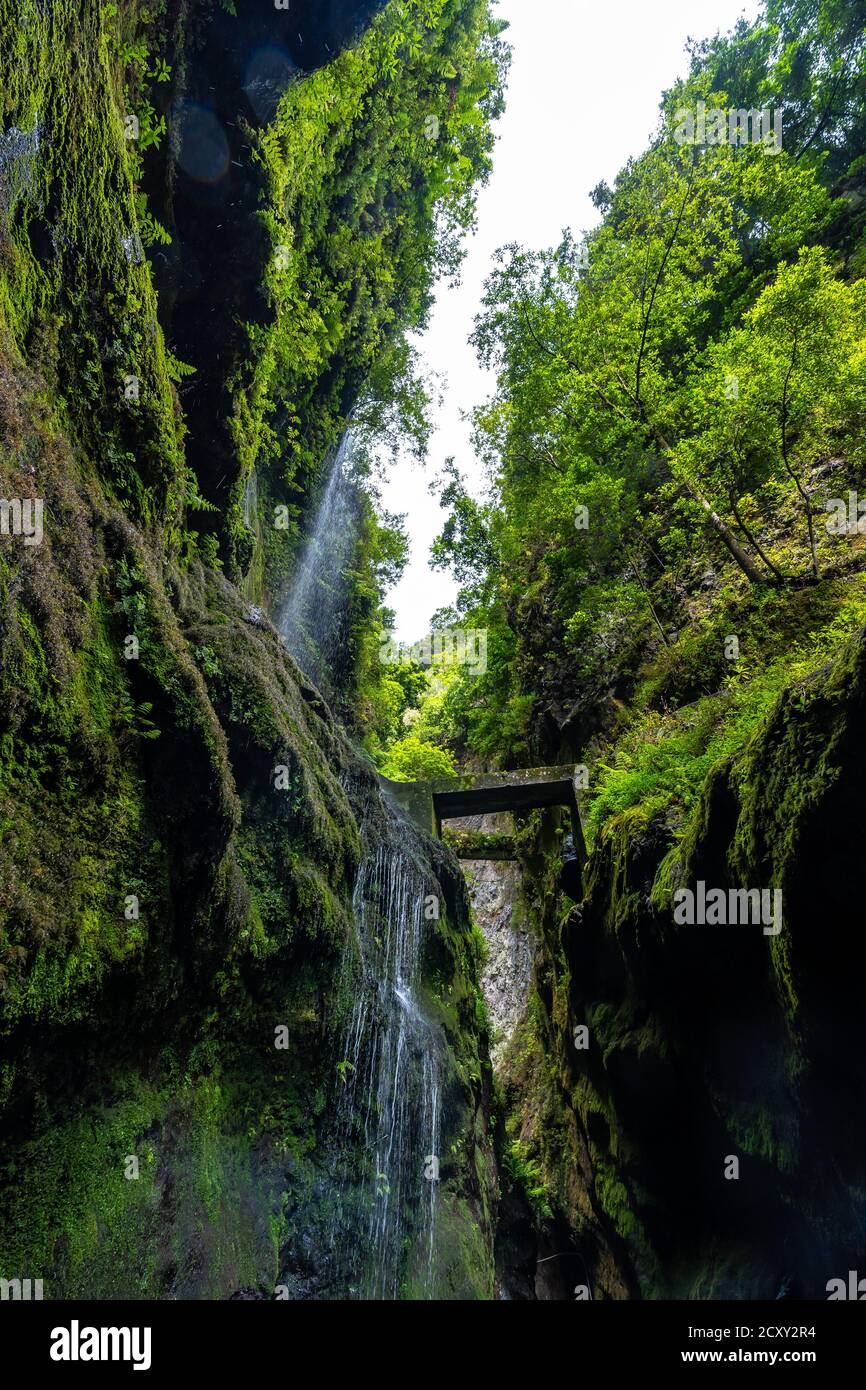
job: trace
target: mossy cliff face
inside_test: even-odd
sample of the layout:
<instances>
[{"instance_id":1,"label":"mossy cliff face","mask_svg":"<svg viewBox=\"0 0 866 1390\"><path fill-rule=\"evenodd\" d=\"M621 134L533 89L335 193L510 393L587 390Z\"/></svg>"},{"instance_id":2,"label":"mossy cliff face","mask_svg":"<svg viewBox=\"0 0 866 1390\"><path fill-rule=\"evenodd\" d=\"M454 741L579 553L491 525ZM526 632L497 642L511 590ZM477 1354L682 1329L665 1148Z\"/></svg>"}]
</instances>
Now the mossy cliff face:
<instances>
[{"instance_id":1,"label":"mossy cliff face","mask_svg":"<svg viewBox=\"0 0 866 1390\"><path fill-rule=\"evenodd\" d=\"M355 986L352 893L363 848L393 834L372 773L353 751L272 630L219 575L196 563L183 573L161 561L127 519L55 483L79 529L77 547L62 546L53 527L12 573L5 605L3 817L3 1270L43 1278L51 1295L220 1297L246 1285L271 1290L280 1282L296 1296L349 1293L357 1278L340 1286L316 1237L328 1230L333 1116L341 1091L338 1053ZM483 1031L476 1016L476 958L461 881L451 860L441 851L428 861L429 891L442 906L428 928L429 1011L444 1037L441 1209L451 1248L442 1256L441 1287L453 1296L489 1293L490 1189ZM64 438L45 423L29 452L39 475L72 456ZM11 373L14 398L26 402L29 382ZM359 1149L354 1160L361 1190L370 1159ZM130 635L138 641L138 660L124 657Z\"/></svg>"},{"instance_id":2,"label":"mossy cliff face","mask_svg":"<svg viewBox=\"0 0 866 1390\"><path fill-rule=\"evenodd\" d=\"M536 834L527 867L540 943L527 1025L509 1056L506 1078L512 1163L523 1191L535 1192L535 1249L543 1256L553 1231L582 1257L594 1297L825 1298L827 1281L862 1263L864 1169L856 1117L864 1105L862 1016L863 912L849 866L858 862L865 746L866 642L861 634L828 666L788 689L744 752L713 770L685 835L675 841L671 824L635 809L607 823L590 859L587 898L578 908L556 915L555 895L544 896L546 849ZM784 920L778 935L761 924L706 926L676 922L674 893L703 881L706 887L780 889ZM528 1270L535 1252L525 1229L522 1248L506 1248L509 1278Z\"/></svg>"},{"instance_id":3,"label":"mossy cliff face","mask_svg":"<svg viewBox=\"0 0 866 1390\"><path fill-rule=\"evenodd\" d=\"M272 525L274 508L282 508L296 537L298 519L307 515L321 466L350 414L386 426L388 418L417 413L418 399L403 330L423 325L436 274L456 267L458 234L470 221L474 185L489 169L489 117L499 106L496 43L485 0L338 0L227 14L212 6L177 7L171 41L176 62L170 79L150 95L168 123L168 139L145 169L144 186L172 241L152 255L162 326L178 357L196 369L182 390L189 431L187 454L204 496L216 509L197 518L198 530L214 539L233 578L251 574L258 601L272 604L291 569L293 549ZM255 468L259 515L267 518L257 555L243 521L244 496Z\"/></svg>"},{"instance_id":4,"label":"mossy cliff face","mask_svg":"<svg viewBox=\"0 0 866 1390\"><path fill-rule=\"evenodd\" d=\"M167 349L142 237L153 229L137 188L142 176L123 126L130 102L147 118L127 52L142 36L138 6L0 4L0 59L5 73L0 150L0 496L43 508L39 543L11 522L0 537L0 816L0 1109L0 1276L43 1278L46 1297L226 1297L243 1287L297 1297L350 1296L361 1284L370 1158L355 1133L338 1134L341 1046L357 983L357 927L352 899L363 857L395 833L374 777L263 617L220 572L206 536L186 529L185 506L202 507L189 467L182 367ZM442 1056L440 1243L432 1283L447 1296L488 1296L492 1287L489 1101L484 1021L477 1008L477 958L463 886L451 857L420 839L413 850L441 913L425 922L424 989ZM357 1172L358 1201L342 1220L358 1268L336 1267L329 1252L336 1162ZM174 7L161 29L193 45L213 6ZM420 1254L410 1247L400 1289L408 1297L430 1289ZM343 39L373 7L342 7ZM149 53L133 69L158 71L152 28Z\"/></svg>"}]
</instances>

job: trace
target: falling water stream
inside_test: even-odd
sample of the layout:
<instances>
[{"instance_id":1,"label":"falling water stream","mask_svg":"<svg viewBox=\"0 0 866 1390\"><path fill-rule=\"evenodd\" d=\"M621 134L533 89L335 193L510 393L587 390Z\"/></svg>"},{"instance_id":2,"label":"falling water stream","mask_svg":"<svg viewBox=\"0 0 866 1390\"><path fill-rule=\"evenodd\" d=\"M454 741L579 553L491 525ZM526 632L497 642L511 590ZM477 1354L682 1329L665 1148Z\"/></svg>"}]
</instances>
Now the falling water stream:
<instances>
[{"instance_id":1,"label":"falling water stream","mask_svg":"<svg viewBox=\"0 0 866 1390\"><path fill-rule=\"evenodd\" d=\"M31 195L34 187L36 162L40 147L41 133L38 115L31 131L25 132L13 126L0 133L0 211L6 216L11 214L17 199Z\"/></svg>"},{"instance_id":2,"label":"falling water stream","mask_svg":"<svg viewBox=\"0 0 866 1390\"><path fill-rule=\"evenodd\" d=\"M419 837L394 809L381 803L363 830L365 849L352 896L357 948L346 952L343 981L355 1001L339 1046L338 1071L343 1083L337 1113L330 1240L334 1262L354 1296L369 1299L401 1298L410 1264L413 1292L434 1296L434 1245L441 1117L441 1031L426 1019L418 1001L427 902L436 897L436 884L425 865ZM277 623L284 641L303 669L327 690L327 667L340 631L348 595L347 572L353 553L357 525L348 477L352 446L347 432L328 469L317 516Z\"/></svg>"},{"instance_id":3,"label":"falling water stream","mask_svg":"<svg viewBox=\"0 0 866 1390\"><path fill-rule=\"evenodd\" d=\"M256 549L253 558L253 562L244 577L241 586L242 592L246 598L252 602L257 598L258 591L256 570L261 566L262 528L259 508L258 479L257 471L254 466L247 480L242 498L242 509L244 524L248 532L254 537Z\"/></svg>"},{"instance_id":4,"label":"falling water stream","mask_svg":"<svg viewBox=\"0 0 866 1390\"><path fill-rule=\"evenodd\" d=\"M313 528L308 538L287 597L278 615L277 625L286 645L304 671L326 691L331 687L328 672L341 649L348 592L348 568L352 560L357 536L357 523L349 477L352 455L352 435L346 431L327 470L324 488Z\"/></svg>"},{"instance_id":5,"label":"falling water stream","mask_svg":"<svg viewBox=\"0 0 866 1390\"><path fill-rule=\"evenodd\" d=\"M363 1134L363 1149L370 1161L366 1182L368 1266L360 1282L361 1296L375 1299L399 1298L407 1241L423 1254L424 1267L420 1282L427 1297L432 1296L435 1217L441 1111L439 1033L424 1016L417 1000L424 930L423 909L432 885L406 848L407 829L390 811L387 834L363 858L353 898L360 957L360 977L355 984L355 1001L342 1046L345 1081L338 1121L349 1156L351 1139Z\"/></svg>"}]
</instances>

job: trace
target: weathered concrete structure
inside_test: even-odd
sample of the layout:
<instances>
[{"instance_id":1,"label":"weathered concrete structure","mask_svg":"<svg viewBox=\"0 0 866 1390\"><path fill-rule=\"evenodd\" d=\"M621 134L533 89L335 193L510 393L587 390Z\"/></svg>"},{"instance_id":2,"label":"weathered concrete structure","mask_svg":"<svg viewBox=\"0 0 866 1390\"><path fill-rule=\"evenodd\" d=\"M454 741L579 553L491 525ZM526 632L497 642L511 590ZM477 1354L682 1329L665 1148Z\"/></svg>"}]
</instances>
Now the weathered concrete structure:
<instances>
[{"instance_id":1,"label":"weathered concrete structure","mask_svg":"<svg viewBox=\"0 0 866 1390\"><path fill-rule=\"evenodd\" d=\"M426 832L443 838L443 820L500 812L524 812L532 809L562 806L569 811L571 823L571 844L565 857L581 870L586 854L577 796L577 768L569 766L556 766L402 783L380 778L387 797ZM459 857L469 859L506 859L515 857L507 836L452 832L446 838Z\"/></svg>"}]
</instances>

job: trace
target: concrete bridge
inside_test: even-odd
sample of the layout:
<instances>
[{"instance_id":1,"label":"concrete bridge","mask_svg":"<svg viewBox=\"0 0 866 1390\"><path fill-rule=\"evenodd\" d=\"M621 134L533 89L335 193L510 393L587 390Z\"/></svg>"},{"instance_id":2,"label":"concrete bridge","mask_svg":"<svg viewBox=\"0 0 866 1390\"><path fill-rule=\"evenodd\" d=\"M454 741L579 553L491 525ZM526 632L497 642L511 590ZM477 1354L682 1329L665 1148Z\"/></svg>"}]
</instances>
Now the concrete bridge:
<instances>
[{"instance_id":1,"label":"concrete bridge","mask_svg":"<svg viewBox=\"0 0 866 1390\"><path fill-rule=\"evenodd\" d=\"M445 841L463 859L515 859L516 855L511 836L442 826L450 820L499 812L523 812L531 809L562 806L568 810L571 824L571 843L565 854L569 894L577 887L586 854L577 796L577 767L557 766L412 782L396 782L380 777L385 796L423 830Z\"/></svg>"}]
</instances>

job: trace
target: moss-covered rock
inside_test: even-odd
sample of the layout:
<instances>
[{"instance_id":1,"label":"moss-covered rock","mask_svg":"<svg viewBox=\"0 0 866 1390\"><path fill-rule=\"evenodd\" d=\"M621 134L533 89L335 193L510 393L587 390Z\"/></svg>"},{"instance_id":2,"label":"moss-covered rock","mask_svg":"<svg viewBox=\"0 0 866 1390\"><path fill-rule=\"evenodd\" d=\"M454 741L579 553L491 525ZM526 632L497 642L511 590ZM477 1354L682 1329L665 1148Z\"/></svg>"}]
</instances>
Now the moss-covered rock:
<instances>
[{"instance_id":1,"label":"moss-covered rock","mask_svg":"<svg viewBox=\"0 0 866 1390\"><path fill-rule=\"evenodd\" d=\"M827 1280L862 1260L864 1167L861 1146L849 1118L862 1109L864 1080L860 998L863 931L849 865L856 861L864 767L863 704L866 693L866 641L861 633L828 666L786 690L745 751L715 768L681 837L662 811L649 818L638 806L605 824L589 862L587 899L563 919L546 905L538 859L531 870L539 941L532 1008L510 1057L510 1130L523 1144L524 1161L543 1175L549 1211L535 1215L536 1241L564 1218L569 1240L586 1258L595 1297L604 1293L580 1205L606 1224L626 1285L643 1297L739 1298L824 1297ZM675 915L676 893L701 881L709 888L782 890L783 922L778 934L764 922L719 926L679 923ZM576 1197L569 1204L563 1183L576 1177ZM570 1132L568 1147L550 1137Z\"/></svg>"},{"instance_id":2,"label":"moss-covered rock","mask_svg":"<svg viewBox=\"0 0 866 1390\"><path fill-rule=\"evenodd\" d=\"M6 526L0 536L0 1275L43 1279L46 1297L223 1298L242 1288L296 1297L357 1295L364 1258L369 1192L359 1191L350 1247L338 1269L331 1259L337 1160L368 1172L361 1125L340 1133L341 1045L358 985L358 866L396 835L373 772L264 618L223 576L205 527L187 529L187 513L201 510L179 387L189 374L167 349L161 329L177 306L169 290L158 304L145 247L167 245L146 200L173 165L145 156L160 139L160 73L175 66L168 89L182 98L192 62L219 7L203 4L165 6L0 4L0 59L7 74L0 107L0 495L45 509L39 542ZM447 1296L488 1296L492 1283L492 1207L485 1021L477 1007L477 954L457 865L445 851L416 835L413 852L443 911L425 927L424 991L442 1050L442 1185L433 1189L448 1235L436 1273ZM224 409L239 391L231 343L220 368L209 377L193 425L209 415L227 430ZM418 1272L420 1216L408 1214L403 1293L430 1288ZM379 6L343 4L335 21L343 43ZM259 295L262 260L254 258L246 299ZM251 434L231 441L250 464ZM246 191L254 204L259 186L248 167ZM138 113L138 147L126 117Z\"/></svg>"}]
</instances>

